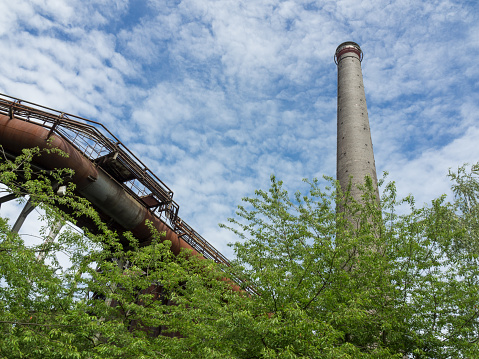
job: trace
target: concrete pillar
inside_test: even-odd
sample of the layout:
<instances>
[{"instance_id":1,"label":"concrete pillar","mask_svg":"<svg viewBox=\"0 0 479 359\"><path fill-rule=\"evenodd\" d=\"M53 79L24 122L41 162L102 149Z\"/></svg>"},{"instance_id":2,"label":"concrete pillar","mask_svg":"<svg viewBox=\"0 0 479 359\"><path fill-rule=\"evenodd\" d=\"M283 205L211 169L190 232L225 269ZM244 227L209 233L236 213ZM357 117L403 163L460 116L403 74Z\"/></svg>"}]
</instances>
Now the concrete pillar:
<instances>
[{"instance_id":1,"label":"concrete pillar","mask_svg":"<svg viewBox=\"0 0 479 359\"><path fill-rule=\"evenodd\" d=\"M336 48L335 59L338 70L337 126L337 178L343 191L347 190L350 180L352 185L350 194L356 201L361 201L361 192L357 188L357 184L363 184L366 175L370 176L376 189L376 197L379 201L379 196L377 188L377 178L368 115L361 68L362 52L359 45L353 42L344 42Z\"/></svg>"}]
</instances>

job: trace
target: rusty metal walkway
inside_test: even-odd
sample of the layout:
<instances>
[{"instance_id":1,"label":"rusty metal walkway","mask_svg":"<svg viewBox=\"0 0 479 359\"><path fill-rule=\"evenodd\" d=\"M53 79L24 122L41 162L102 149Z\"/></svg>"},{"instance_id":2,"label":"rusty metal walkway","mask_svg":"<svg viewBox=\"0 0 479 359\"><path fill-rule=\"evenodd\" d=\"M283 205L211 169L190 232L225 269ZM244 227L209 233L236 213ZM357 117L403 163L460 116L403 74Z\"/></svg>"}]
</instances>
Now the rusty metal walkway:
<instances>
[{"instance_id":1,"label":"rusty metal walkway","mask_svg":"<svg viewBox=\"0 0 479 359\"><path fill-rule=\"evenodd\" d=\"M54 134L61 137L78 151L93 164L101 169L139 203L169 227L180 238L186 242L204 257L229 266L228 260L189 225L178 216L179 206L173 199L173 192L110 131L101 123L59 111L6 95L0 93L0 114L40 126L49 131L49 135Z\"/></svg>"}]
</instances>

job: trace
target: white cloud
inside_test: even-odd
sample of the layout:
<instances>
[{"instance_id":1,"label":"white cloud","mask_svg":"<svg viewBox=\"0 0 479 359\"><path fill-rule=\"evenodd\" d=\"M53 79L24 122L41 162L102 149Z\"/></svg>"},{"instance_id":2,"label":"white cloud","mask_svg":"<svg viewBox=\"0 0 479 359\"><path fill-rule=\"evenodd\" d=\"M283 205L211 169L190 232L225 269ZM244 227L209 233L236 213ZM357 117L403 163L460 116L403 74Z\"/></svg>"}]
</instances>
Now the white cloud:
<instances>
[{"instance_id":1,"label":"white cloud","mask_svg":"<svg viewBox=\"0 0 479 359\"><path fill-rule=\"evenodd\" d=\"M479 49L477 20L479 16L474 5L446 0L428 2L369 0L359 2L350 0L316 2L296 0L221 1L187 0L180 1L158 0L143 3L134 1L34 1L2 2L0 6L4 19L0 25L0 49L3 55L0 71L0 91L18 97L103 122L173 189L183 218L217 247L227 251L224 243L234 238L215 227L232 214L241 197L268 186L270 173L275 173L292 192L303 187L301 178L335 174L336 69L333 60L334 50L339 43L349 40L358 41L365 53L363 72L378 170L389 170L403 192L419 193L422 202L447 190L446 168L474 159L478 154L472 144L476 134L479 67L475 59Z\"/></svg>"},{"instance_id":2,"label":"white cloud","mask_svg":"<svg viewBox=\"0 0 479 359\"><path fill-rule=\"evenodd\" d=\"M383 163L379 168L389 171L390 174L389 179L396 181L399 196L403 197L409 194L413 194L420 205L438 197L443 194L448 194L451 201L450 183L446 176L449 169L453 170L465 163L473 164L479 162L479 149L477 145L477 139L479 135L479 128L475 127L469 127L463 135L457 138L446 146L438 148L431 148L421 153L415 158L411 160L404 158L399 155L391 156L389 161Z\"/></svg>"}]
</instances>

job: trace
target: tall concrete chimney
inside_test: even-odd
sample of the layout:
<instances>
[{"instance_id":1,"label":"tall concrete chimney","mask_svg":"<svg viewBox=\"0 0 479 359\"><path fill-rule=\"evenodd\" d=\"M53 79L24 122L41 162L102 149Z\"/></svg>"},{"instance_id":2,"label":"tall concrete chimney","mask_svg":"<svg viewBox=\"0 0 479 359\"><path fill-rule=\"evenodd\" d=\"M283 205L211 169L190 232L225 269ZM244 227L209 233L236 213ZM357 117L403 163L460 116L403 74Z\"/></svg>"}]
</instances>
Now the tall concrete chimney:
<instances>
[{"instance_id":1,"label":"tall concrete chimney","mask_svg":"<svg viewBox=\"0 0 479 359\"><path fill-rule=\"evenodd\" d=\"M359 45L354 42L344 42L336 48L335 59L338 69L337 127L337 178L343 191L346 191L351 181L351 197L357 201L361 201L361 191L357 189L357 184L364 184L365 176L370 175L376 190L376 197L379 201L379 196L377 188L377 178L367 108L361 66L363 54Z\"/></svg>"}]
</instances>

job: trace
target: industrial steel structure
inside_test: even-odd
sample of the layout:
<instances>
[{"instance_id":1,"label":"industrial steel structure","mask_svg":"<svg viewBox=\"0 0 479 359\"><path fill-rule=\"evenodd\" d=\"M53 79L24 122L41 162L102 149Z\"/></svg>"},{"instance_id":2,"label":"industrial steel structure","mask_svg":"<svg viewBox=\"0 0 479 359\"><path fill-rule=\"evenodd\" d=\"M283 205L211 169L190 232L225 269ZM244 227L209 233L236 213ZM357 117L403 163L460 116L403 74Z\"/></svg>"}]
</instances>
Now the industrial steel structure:
<instances>
[{"instance_id":1,"label":"industrial steel structure","mask_svg":"<svg viewBox=\"0 0 479 359\"><path fill-rule=\"evenodd\" d=\"M173 192L115 136L105 126L100 123L38 105L2 94L0 94L0 144L7 155L16 156L25 148L58 148L67 153L69 157L51 156L40 156L35 164L47 170L58 168L72 168L75 172L72 180L76 185L77 193L90 201L104 218L108 218L111 226L115 229L131 231L140 242L146 242L152 237L145 221L151 221L157 230L166 233L166 239L172 242L171 249L177 255L182 248L191 250L194 255L199 255L229 266L228 260L189 225L179 217L179 206L173 199ZM10 200L14 196L8 195L0 199L0 203ZM21 215L26 216L31 209L27 205Z\"/></svg>"},{"instance_id":2,"label":"industrial steel structure","mask_svg":"<svg viewBox=\"0 0 479 359\"><path fill-rule=\"evenodd\" d=\"M376 194L376 199L379 200L376 170L367 108L361 66L363 53L359 45L354 42L345 42L337 47L335 54L335 62L338 68L337 121L337 178L343 191L349 190L350 196L355 200L361 202L362 191L356 186L364 183L366 175L371 177Z\"/></svg>"}]
</instances>

